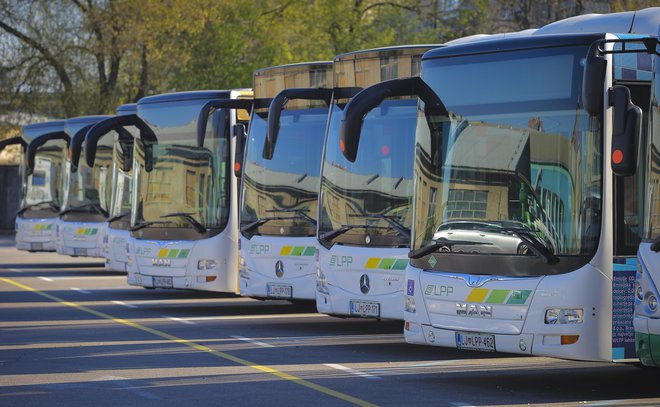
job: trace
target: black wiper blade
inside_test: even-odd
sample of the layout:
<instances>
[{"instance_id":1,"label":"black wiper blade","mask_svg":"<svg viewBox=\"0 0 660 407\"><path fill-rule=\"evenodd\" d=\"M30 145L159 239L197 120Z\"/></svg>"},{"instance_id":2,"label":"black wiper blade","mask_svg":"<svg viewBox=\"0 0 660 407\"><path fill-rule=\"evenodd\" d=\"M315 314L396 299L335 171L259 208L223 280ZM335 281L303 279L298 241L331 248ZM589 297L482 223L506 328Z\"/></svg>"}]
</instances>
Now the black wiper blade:
<instances>
[{"instance_id":1,"label":"black wiper blade","mask_svg":"<svg viewBox=\"0 0 660 407\"><path fill-rule=\"evenodd\" d=\"M146 222L142 222L135 225L129 228L129 231L136 231L155 224L169 224L174 223L171 221L150 221Z\"/></svg>"},{"instance_id":2,"label":"black wiper blade","mask_svg":"<svg viewBox=\"0 0 660 407\"><path fill-rule=\"evenodd\" d=\"M449 240L445 238L439 238L441 239L434 240L432 244L431 244L409 252L408 257L412 259L417 259L436 251L444 247L448 247L450 248L455 245L465 246L470 245L492 245L492 243L481 242L477 242L464 240Z\"/></svg>"},{"instance_id":3,"label":"black wiper blade","mask_svg":"<svg viewBox=\"0 0 660 407\"><path fill-rule=\"evenodd\" d=\"M273 217L269 217L261 218L257 220L247 224L241 225L241 232L243 232L247 233L256 228L272 220L280 220L289 219L291 218L279 217L275 216Z\"/></svg>"},{"instance_id":4,"label":"black wiper blade","mask_svg":"<svg viewBox=\"0 0 660 407\"><path fill-rule=\"evenodd\" d=\"M47 205L56 212L60 212L60 208L55 202L55 201L50 200L48 201L43 201L32 204L27 205L24 207L18 210L16 214L19 215L25 212L30 209L43 205Z\"/></svg>"},{"instance_id":5,"label":"black wiper blade","mask_svg":"<svg viewBox=\"0 0 660 407\"><path fill-rule=\"evenodd\" d=\"M390 227L369 225L343 225L339 228L322 234L319 237L320 240L328 240L332 239L353 229L390 229Z\"/></svg>"},{"instance_id":6,"label":"black wiper blade","mask_svg":"<svg viewBox=\"0 0 660 407\"><path fill-rule=\"evenodd\" d=\"M499 231L512 233L513 234L525 243L530 250L537 256L545 259L546 263L552 265L558 263L560 259L537 237L534 234L532 230L521 228L508 228L504 227L496 229Z\"/></svg>"},{"instance_id":7,"label":"black wiper blade","mask_svg":"<svg viewBox=\"0 0 660 407\"><path fill-rule=\"evenodd\" d=\"M385 215L371 215L367 217L370 217L385 220L388 224L400 234L404 236L410 240L411 234L410 229L400 223L391 216Z\"/></svg>"},{"instance_id":8,"label":"black wiper blade","mask_svg":"<svg viewBox=\"0 0 660 407\"><path fill-rule=\"evenodd\" d=\"M104 209L97 203L89 203L77 206L72 206L64 210L59 212L60 216L68 213L76 211L80 211L81 209L91 207L93 208L100 213L105 217L109 217L109 213Z\"/></svg>"},{"instance_id":9,"label":"black wiper blade","mask_svg":"<svg viewBox=\"0 0 660 407\"><path fill-rule=\"evenodd\" d=\"M317 223L317 221L305 213L309 210L305 209L269 209L271 210L266 210L266 212L277 213L279 212L284 213L294 213L299 216L298 217L302 218L311 224L316 227Z\"/></svg>"},{"instance_id":10,"label":"black wiper blade","mask_svg":"<svg viewBox=\"0 0 660 407\"><path fill-rule=\"evenodd\" d=\"M651 246L651 250L657 253L658 252L660 252L660 236L657 236L653 242Z\"/></svg>"},{"instance_id":11,"label":"black wiper blade","mask_svg":"<svg viewBox=\"0 0 660 407\"><path fill-rule=\"evenodd\" d=\"M123 218L129 215L130 214L124 213L110 217L107 221L109 223L111 223L118 220Z\"/></svg>"},{"instance_id":12,"label":"black wiper blade","mask_svg":"<svg viewBox=\"0 0 660 407\"><path fill-rule=\"evenodd\" d=\"M176 212L178 213L173 213L167 214L160 216L160 218L179 217L183 219L189 223L199 233L207 233L207 228L194 218L192 213Z\"/></svg>"}]
</instances>

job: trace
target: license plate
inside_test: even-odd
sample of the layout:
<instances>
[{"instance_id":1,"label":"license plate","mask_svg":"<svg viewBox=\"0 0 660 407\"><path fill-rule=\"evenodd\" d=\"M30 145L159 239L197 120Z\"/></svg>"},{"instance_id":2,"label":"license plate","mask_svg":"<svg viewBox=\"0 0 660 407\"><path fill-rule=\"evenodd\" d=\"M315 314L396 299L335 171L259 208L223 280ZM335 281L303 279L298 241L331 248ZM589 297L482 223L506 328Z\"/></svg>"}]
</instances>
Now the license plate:
<instances>
[{"instance_id":1,"label":"license plate","mask_svg":"<svg viewBox=\"0 0 660 407\"><path fill-rule=\"evenodd\" d=\"M38 250L43 250L43 243L31 243L30 246L31 250L35 251Z\"/></svg>"},{"instance_id":2,"label":"license plate","mask_svg":"<svg viewBox=\"0 0 660 407\"><path fill-rule=\"evenodd\" d=\"M462 349L466 349L484 351L495 351L495 336L491 334L465 333L463 332L456 332L456 344L457 348Z\"/></svg>"},{"instance_id":3,"label":"license plate","mask_svg":"<svg viewBox=\"0 0 660 407\"><path fill-rule=\"evenodd\" d=\"M380 313L380 304L376 302L358 301L350 301L350 314L352 315L368 317L379 317Z\"/></svg>"},{"instance_id":4,"label":"license plate","mask_svg":"<svg viewBox=\"0 0 660 407\"><path fill-rule=\"evenodd\" d=\"M267 284L267 297L284 298L292 298L292 286L283 284Z\"/></svg>"},{"instance_id":5,"label":"license plate","mask_svg":"<svg viewBox=\"0 0 660 407\"><path fill-rule=\"evenodd\" d=\"M74 255L77 256L86 256L87 254L87 249L85 248L74 248Z\"/></svg>"},{"instance_id":6,"label":"license plate","mask_svg":"<svg viewBox=\"0 0 660 407\"><path fill-rule=\"evenodd\" d=\"M153 280L153 286L157 288L173 288L173 281L172 277L164 277L154 276L152 282Z\"/></svg>"}]
</instances>

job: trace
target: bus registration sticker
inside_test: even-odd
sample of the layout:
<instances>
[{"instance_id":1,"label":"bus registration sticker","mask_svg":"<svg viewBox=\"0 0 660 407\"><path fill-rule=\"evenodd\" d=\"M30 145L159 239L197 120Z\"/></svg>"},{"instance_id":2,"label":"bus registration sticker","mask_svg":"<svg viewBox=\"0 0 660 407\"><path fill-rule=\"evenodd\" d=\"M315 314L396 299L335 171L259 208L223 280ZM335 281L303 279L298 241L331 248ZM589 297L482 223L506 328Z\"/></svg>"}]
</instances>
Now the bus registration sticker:
<instances>
[{"instance_id":1,"label":"bus registration sticker","mask_svg":"<svg viewBox=\"0 0 660 407\"><path fill-rule=\"evenodd\" d=\"M465 333L466 332L455 332L456 340L456 347L459 349L466 349L484 351L495 351L495 336L491 334Z\"/></svg>"},{"instance_id":2,"label":"bus registration sticker","mask_svg":"<svg viewBox=\"0 0 660 407\"><path fill-rule=\"evenodd\" d=\"M152 279L152 283L153 287L158 288L173 288L173 278L168 276L153 276Z\"/></svg>"},{"instance_id":3,"label":"bus registration sticker","mask_svg":"<svg viewBox=\"0 0 660 407\"><path fill-rule=\"evenodd\" d=\"M376 302L360 301L350 301L350 315L360 316L367 317L380 317L380 304Z\"/></svg>"},{"instance_id":4,"label":"bus registration sticker","mask_svg":"<svg viewBox=\"0 0 660 407\"><path fill-rule=\"evenodd\" d=\"M267 284L267 296L275 298L292 298L292 286L285 284Z\"/></svg>"}]
</instances>

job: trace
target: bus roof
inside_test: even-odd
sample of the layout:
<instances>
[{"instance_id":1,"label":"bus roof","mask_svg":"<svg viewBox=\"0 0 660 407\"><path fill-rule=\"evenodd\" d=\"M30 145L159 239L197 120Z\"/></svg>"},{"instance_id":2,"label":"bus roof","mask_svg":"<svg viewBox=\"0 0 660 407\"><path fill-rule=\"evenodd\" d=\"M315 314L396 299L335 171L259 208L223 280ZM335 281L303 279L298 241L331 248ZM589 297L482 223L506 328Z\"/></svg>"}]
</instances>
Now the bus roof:
<instances>
[{"instance_id":1,"label":"bus roof","mask_svg":"<svg viewBox=\"0 0 660 407\"><path fill-rule=\"evenodd\" d=\"M268 75L273 74L279 74L285 71L300 71L320 69L327 69L332 66L332 61L314 61L310 62L305 62L290 64L275 66L259 69L254 72L254 76Z\"/></svg>"},{"instance_id":2,"label":"bus roof","mask_svg":"<svg viewBox=\"0 0 660 407\"><path fill-rule=\"evenodd\" d=\"M64 131L65 124L65 120L57 120L53 121L49 121L40 123L31 124L23 126L22 132L22 136L25 141L29 142L34 139L44 134L49 133L60 131Z\"/></svg>"},{"instance_id":3,"label":"bus roof","mask_svg":"<svg viewBox=\"0 0 660 407\"><path fill-rule=\"evenodd\" d=\"M409 55L414 54L422 54L427 50L442 47L442 44L415 44L411 45L393 46L362 50L336 55L333 59L334 62L338 62L342 61L372 58L383 56Z\"/></svg>"},{"instance_id":4,"label":"bus roof","mask_svg":"<svg viewBox=\"0 0 660 407\"><path fill-rule=\"evenodd\" d=\"M192 91L168 93L145 97L140 99L137 103L138 106L146 104L159 103L180 102L189 100L212 99L225 99L230 98L231 91L225 90L201 90L197 91Z\"/></svg>"},{"instance_id":5,"label":"bus roof","mask_svg":"<svg viewBox=\"0 0 660 407\"><path fill-rule=\"evenodd\" d=\"M131 103L127 104L124 104L117 107L116 112L117 115L122 115L135 114L137 111L137 104L135 103Z\"/></svg>"},{"instance_id":6,"label":"bus roof","mask_svg":"<svg viewBox=\"0 0 660 407\"><path fill-rule=\"evenodd\" d=\"M551 23L537 30L534 35L556 34L579 33L607 33L620 34L624 33L648 35L657 35L658 27L660 24L660 7L653 7L640 10L606 14L587 14L568 18Z\"/></svg>"}]
</instances>

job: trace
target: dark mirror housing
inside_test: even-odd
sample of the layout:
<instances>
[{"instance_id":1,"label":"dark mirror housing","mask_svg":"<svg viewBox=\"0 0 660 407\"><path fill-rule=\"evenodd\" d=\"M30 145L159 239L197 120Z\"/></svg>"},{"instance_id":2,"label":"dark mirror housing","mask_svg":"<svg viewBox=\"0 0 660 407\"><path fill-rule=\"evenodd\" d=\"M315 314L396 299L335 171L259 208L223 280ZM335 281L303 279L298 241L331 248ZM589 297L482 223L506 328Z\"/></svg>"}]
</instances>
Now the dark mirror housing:
<instances>
[{"instance_id":1,"label":"dark mirror housing","mask_svg":"<svg viewBox=\"0 0 660 407\"><path fill-rule=\"evenodd\" d=\"M609 98L610 106L613 106L612 144L611 149L611 168L615 175L620 176L632 176L636 171L639 154L639 147L641 136L641 132L642 112L641 108L632 103L630 91L626 86L618 85L611 88L609 92Z\"/></svg>"},{"instance_id":2,"label":"dark mirror housing","mask_svg":"<svg viewBox=\"0 0 660 407\"><path fill-rule=\"evenodd\" d=\"M157 141L155 135L149 126L135 114L130 114L126 115L119 115L97 122L89 128L85 136L85 158L88 166L93 167L95 160L96 152L99 139L114 130L120 133L120 141L123 139L133 138L131 134L123 128L127 126L136 126L140 131L140 136L143 141L154 143Z\"/></svg>"},{"instance_id":3,"label":"dark mirror housing","mask_svg":"<svg viewBox=\"0 0 660 407\"><path fill-rule=\"evenodd\" d=\"M208 119L211 113L217 109L244 109L251 113L253 105L253 99L216 99L208 102L202 107L198 116L197 125L197 143L198 147L203 147L207 126Z\"/></svg>"},{"instance_id":4,"label":"dark mirror housing","mask_svg":"<svg viewBox=\"0 0 660 407\"><path fill-rule=\"evenodd\" d=\"M81 152L83 143L85 139L85 136L90 129L95 125L93 124L89 124L78 131L71 139L69 147L69 159L71 163L71 172L77 172Z\"/></svg>"},{"instance_id":5,"label":"dark mirror housing","mask_svg":"<svg viewBox=\"0 0 660 407\"><path fill-rule=\"evenodd\" d=\"M356 160L362 125L365 116L385 99L393 97L416 96L425 104L424 111L438 115L448 115L447 109L432 89L419 77L411 77L384 81L366 88L353 97L345 107L339 130L340 134L340 148L346 159L352 163Z\"/></svg>"},{"instance_id":6,"label":"dark mirror housing","mask_svg":"<svg viewBox=\"0 0 660 407\"><path fill-rule=\"evenodd\" d=\"M11 145L20 144L24 151L28 144L22 137L19 136L18 136L6 139L0 141L0 152L2 152L7 146Z\"/></svg>"},{"instance_id":7,"label":"dark mirror housing","mask_svg":"<svg viewBox=\"0 0 660 407\"><path fill-rule=\"evenodd\" d=\"M242 174L244 158L245 154L245 148L247 136L245 125L241 123L238 123L233 126L232 132L236 139L235 141L234 164L234 173L236 177L240 179Z\"/></svg>"},{"instance_id":8,"label":"dark mirror housing","mask_svg":"<svg viewBox=\"0 0 660 407\"><path fill-rule=\"evenodd\" d=\"M36 153L39 147L43 145L47 142L53 140L65 140L68 146L70 144L71 138L65 131L61 131L54 132L43 134L33 140L28 144L26 154L26 171L27 175L31 175L34 169L36 163L35 162Z\"/></svg>"},{"instance_id":9,"label":"dark mirror housing","mask_svg":"<svg viewBox=\"0 0 660 407\"><path fill-rule=\"evenodd\" d=\"M600 114L602 110L603 103L604 83L607 64L605 59L600 49L602 42L598 41L591 45L587 57L583 73L582 88L582 101L584 109L590 116L596 116Z\"/></svg>"},{"instance_id":10,"label":"dark mirror housing","mask_svg":"<svg viewBox=\"0 0 660 407\"><path fill-rule=\"evenodd\" d=\"M121 170L124 172L128 172L132 169L133 147L134 143L134 139L131 133L121 126L120 128L116 129L119 135L118 141L121 148L121 153L123 157L122 162L122 166Z\"/></svg>"},{"instance_id":11,"label":"dark mirror housing","mask_svg":"<svg viewBox=\"0 0 660 407\"><path fill-rule=\"evenodd\" d=\"M273 98L270 104L268 114L268 124L266 138L262 155L266 159L272 159L279 130L281 112L288 101L296 99L309 100L319 100L323 101L329 106L332 100L333 90L326 88L292 88L283 90Z\"/></svg>"}]
</instances>

